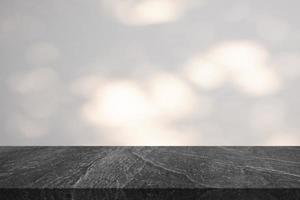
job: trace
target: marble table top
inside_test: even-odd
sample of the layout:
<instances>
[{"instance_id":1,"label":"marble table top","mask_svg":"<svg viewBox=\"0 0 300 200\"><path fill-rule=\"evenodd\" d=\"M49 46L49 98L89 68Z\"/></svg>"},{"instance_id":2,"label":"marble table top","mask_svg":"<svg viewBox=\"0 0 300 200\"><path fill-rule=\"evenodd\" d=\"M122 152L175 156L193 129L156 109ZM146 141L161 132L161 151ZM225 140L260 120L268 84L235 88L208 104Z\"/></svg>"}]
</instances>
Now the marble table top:
<instances>
[{"instance_id":1,"label":"marble table top","mask_svg":"<svg viewBox=\"0 0 300 200\"><path fill-rule=\"evenodd\" d=\"M2 196L8 195L9 191L16 190L20 191L28 189L43 190L87 190L92 189L123 190L173 190L206 190L253 190L264 189L273 192L277 190L284 190L279 194L293 190L293 197L298 198L300 186L300 147L224 147L220 146L216 147L144 147L139 147L0 147L0 200Z\"/></svg>"}]
</instances>

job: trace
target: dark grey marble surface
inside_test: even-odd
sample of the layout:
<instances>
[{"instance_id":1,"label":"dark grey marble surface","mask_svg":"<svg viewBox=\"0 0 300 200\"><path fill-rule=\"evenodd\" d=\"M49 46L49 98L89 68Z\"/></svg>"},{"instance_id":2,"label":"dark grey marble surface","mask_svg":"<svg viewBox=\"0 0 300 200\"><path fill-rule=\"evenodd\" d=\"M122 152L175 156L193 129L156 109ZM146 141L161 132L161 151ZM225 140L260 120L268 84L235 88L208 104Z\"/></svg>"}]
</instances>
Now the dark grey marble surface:
<instances>
[{"instance_id":1,"label":"dark grey marble surface","mask_svg":"<svg viewBox=\"0 0 300 200\"><path fill-rule=\"evenodd\" d=\"M0 194L0 198L9 195L9 191L16 190L21 191L26 189L45 190L43 194L54 194L52 189L63 190L75 190L79 191L90 190L88 194L103 192L106 188L108 193L118 194L113 190L123 191L151 190L162 190L166 191L171 190L191 191L196 189L204 191L216 191L233 190L240 191L247 188L251 190L267 189L271 192L280 189L284 190L280 195L292 188L295 193L293 197L298 198L300 186L300 147L0 147ZM38 193L41 191L33 191Z\"/></svg>"},{"instance_id":2,"label":"dark grey marble surface","mask_svg":"<svg viewBox=\"0 0 300 200\"><path fill-rule=\"evenodd\" d=\"M98 188L300 188L300 147L295 147L0 147L0 188L9 188Z\"/></svg>"}]
</instances>

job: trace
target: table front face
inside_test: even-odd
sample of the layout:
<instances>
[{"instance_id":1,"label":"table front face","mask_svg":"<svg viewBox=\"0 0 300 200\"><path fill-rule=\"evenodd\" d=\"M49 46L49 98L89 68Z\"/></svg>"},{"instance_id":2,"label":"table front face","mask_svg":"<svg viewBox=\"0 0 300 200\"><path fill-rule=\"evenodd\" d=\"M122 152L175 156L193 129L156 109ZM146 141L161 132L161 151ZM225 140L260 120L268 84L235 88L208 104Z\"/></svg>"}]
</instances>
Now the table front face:
<instances>
[{"instance_id":1,"label":"table front face","mask_svg":"<svg viewBox=\"0 0 300 200\"><path fill-rule=\"evenodd\" d=\"M153 188L172 189L231 188L235 189L254 188L300 188L300 147L182 147L116 147L0 147L0 188L89 188L104 189L133 188L142 189Z\"/></svg>"}]
</instances>

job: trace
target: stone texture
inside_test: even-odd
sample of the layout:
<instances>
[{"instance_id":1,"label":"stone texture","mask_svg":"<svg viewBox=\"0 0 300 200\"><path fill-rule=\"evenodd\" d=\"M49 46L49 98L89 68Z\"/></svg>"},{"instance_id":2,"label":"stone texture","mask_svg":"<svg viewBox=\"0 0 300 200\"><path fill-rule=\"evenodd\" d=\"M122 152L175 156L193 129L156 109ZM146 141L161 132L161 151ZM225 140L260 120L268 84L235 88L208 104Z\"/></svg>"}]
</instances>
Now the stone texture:
<instances>
[{"instance_id":1,"label":"stone texture","mask_svg":"<svg viewBox=\"0 0 300 200\"><path fill-rule=\"evenodd\" d=\"M221 197L231 199L238 197L254 199L253 195L259 199L266 199L266 194L276 199L300 199L299 191L300 187L300 147L0 147L0 198L34 199L96 199L100 196L105 199L164 199L168 198L175 199L181 195L185 197L192 195L206 199Z\"/></svg>"}]
</instances>

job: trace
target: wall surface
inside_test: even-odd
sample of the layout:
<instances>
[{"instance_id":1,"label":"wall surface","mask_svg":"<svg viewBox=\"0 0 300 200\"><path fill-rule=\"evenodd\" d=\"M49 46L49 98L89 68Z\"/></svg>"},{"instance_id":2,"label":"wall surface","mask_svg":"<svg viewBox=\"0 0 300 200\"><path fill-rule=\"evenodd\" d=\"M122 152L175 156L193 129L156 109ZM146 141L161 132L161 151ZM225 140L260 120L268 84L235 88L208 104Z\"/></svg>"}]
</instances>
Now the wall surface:
<instances>
[{"instance_id":1,"label":"wall surface","mask_svg":"<svg viewBox=\"0 0 300 200\"><path fill-rule=\"evenodd\" d=\"M121 0L43 0L0 0L0 145L272 145L300 145L300 95L299 91L300 79L300 0Z\"/></svg>"}]
</instances>

